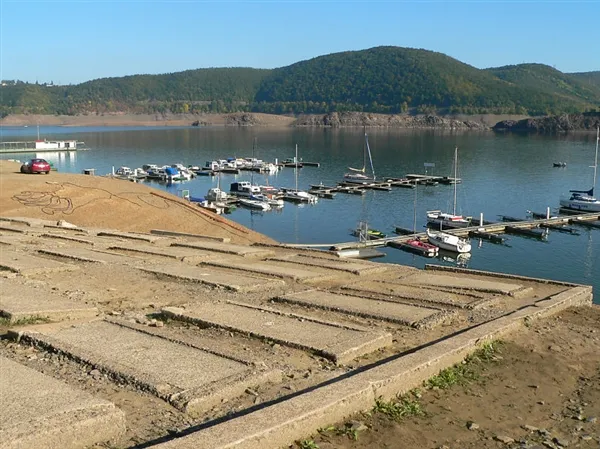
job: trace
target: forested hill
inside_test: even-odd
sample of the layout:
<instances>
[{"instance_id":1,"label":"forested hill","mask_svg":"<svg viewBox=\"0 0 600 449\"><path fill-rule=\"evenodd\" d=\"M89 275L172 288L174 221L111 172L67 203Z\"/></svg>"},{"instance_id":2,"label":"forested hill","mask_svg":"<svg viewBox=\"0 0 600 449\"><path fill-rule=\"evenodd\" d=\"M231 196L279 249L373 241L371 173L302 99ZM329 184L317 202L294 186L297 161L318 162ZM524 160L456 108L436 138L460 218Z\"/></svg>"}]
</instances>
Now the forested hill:
<instances>
[{"instance_id":1,"label":"forested hill","mask_svg":"<svg viewBox=\"0 0 600 449\"><path fill-rule=\"evenodd\" d=\"M393 113L405 112L432 113L510 113L537 115L579 112L600 108L600 72L566 74L541 64L525 64L481 70L440 53L424 50L395 47L377 47L372 49L331 54L276 69L228 68L201 69L161 75L140 75L100 79L76 85L64 86L3 81L0 98L0 113L77 114L112 112L154 113L169 112L182 113L250 111L276 113L319 113L353 111Z\"/></svg>"}]
</instances>

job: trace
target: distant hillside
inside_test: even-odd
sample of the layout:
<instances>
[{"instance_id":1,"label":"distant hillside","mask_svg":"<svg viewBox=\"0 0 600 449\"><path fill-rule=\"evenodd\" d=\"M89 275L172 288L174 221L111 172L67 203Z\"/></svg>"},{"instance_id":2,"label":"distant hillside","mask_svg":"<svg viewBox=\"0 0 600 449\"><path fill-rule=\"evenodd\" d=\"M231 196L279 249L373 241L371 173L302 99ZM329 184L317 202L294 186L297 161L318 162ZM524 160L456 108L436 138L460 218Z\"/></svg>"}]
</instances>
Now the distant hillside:
<instances>
[{"instance_id":1,"label":"distant hillside","mask_svg":"<svg viewBox=\"0 0 600 449\"><path fill-rule=\"evenodd\" d=\"M499 114L541 115L580 112L600 108L600 87L596 83L599 71L586 74L565 74L541 64L526 64L481 70L440 53L425 50L396 47L377 47L368 50L345 52L322 56L278 69L226 68L200 69L161 75L140 75L99 79L72 86L41 85L16 82L3 82L0 98L0 114L36 113L43 114L100 114L110 112L148 113L263 112L280 114L325 113L353 111L359 112L441 114L454 113L473 114L494 113Z\"/></svg>"},{"instance_id":2,"label":"distant hillside","mask_svg":"<svg viewBox=\"0 0 600 449\"><path fill-rule=\"evenodd\" d=\"M593 72L588 72L570 73L569 75L580 81L583 84L589 86L594 86L600 90L600 71L591 71Z\"/></svg>"},{"instance_id":3,"label":"distant hillside","mask_svg":"<svg viewBox=\"0 0 600 449\"><path fill-rule=\"evenodd\" d=\"M524 85L500 79L490 71L478 69L442 54L429 51L396 47L378 47L367 50L332 54L297 63L274 71L264 78L255 100L267 104L288 103L286 110L313 112L316 107L321 111L333 108L337 111L403 112L413 107L422 113L444 110L448 112L478 113L482 112L532 114L547 114L559 111L572 112L584 109L592 105L600 105L600 94L582 96L575 92L570 95L552 92L547 89L538 89L531 83Z\"/></svg>"},{"instance_id":4,"label":"distant hillside","mask_svg":"<svg viewBox=\"0 0 600 449\"><path fill-rule=\"evenodd\" d=\"M509 82L511 85L546 93L546 94L567 99L575 102L579 100L593 104L597 102L600 97L600 85L591 85L583 82L575 76L563 73L549 66L541 64L520 64L494 68L486 69L486 71L505 81Z\"/></svg>"}]
</instances>

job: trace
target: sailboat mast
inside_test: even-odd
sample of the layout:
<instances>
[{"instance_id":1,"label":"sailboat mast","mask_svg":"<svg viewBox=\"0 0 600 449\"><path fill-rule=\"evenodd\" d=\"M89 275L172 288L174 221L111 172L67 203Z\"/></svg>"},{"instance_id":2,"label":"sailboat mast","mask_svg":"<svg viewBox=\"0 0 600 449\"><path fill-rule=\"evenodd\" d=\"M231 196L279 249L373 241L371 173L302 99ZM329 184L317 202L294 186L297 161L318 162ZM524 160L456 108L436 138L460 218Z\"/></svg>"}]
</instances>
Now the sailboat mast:
<instances>
[{"instance_id":1,"label":"sailboat mast","mask_svg":"<svg viewBox=\"0 0 600 449\"><path fill-rule=\"evenodd\" d=\"M366 128L364 131L364 136L365 138L363 146L363 168L362 170L364 174L364 172L366 167L366 163L368 144L368 139L366 131Z\"/></svg>"},{"instance_id":2,"label":"sailboat mast","mask_svg":"<svg viewBox=\"0 0 600 449\"><path fill-rule=\"evenodd\" d=\"M597 170L598 162L598 155L600 136L600 125L597 129L596 145L595 152L595 160L593 168L594 168L593 182L592 191L592 196L596 185Z\"/></svg>"},{"instance_id":3,"label":"sailboat mast","mask_svg":"<svg viewBox=\"0 0 600 449\"><path fill-rule=\"evenodd\" d=\"M370 147L368 141L368 137L365 131L365 137L366 151L367 149L370 165L371 171L373 179L374 181L375 179L375 174L374 169Z\"/></svg>"},{"instance_id":4,"label":"sailboat mast","mask_svg":"<svg viewBox=\"0 0 600 449\"><path fill-rule=\"evenodd\" d=\"M417 185L415 182L415 189L414 202L413 221L413 237L416 238L416 229L417 213L416 209L417 203Z\"/></svg>"},{"instance_id":5,"label":"sailboat mast","mask_svg":"<svg viewBox=\"0 0 600 449\"><path fill-rule=\"evenodd\" d=\"M295 191L298 192L298 146L296 143L295 148Z\"/></svg>"},{"instance_id":6,"label":"sailboat mast","mask_svg":"<svg viewBox=\"0 0 600 449\"><path fill-rule=\"evenodd\" d=\"M252 154L252 164L254 163L255 153L255 151L257 139L256 136L253 141ZM254 171L252 168L251 173L251 186L253 183L253 177Z\"/></svg>"},{"instance_id":7,"label":"sailboat mast","mask_svg":"<svg viewBox=\"0 0 600 449\"><path fill-rule=\"evenodd\" d=\"M457 191L457 160L458 156L457 155L458 149L459 148L455 147L454 169L454 188L453 209L453 215L456 215Z\"/></svg>"}]
</instances>

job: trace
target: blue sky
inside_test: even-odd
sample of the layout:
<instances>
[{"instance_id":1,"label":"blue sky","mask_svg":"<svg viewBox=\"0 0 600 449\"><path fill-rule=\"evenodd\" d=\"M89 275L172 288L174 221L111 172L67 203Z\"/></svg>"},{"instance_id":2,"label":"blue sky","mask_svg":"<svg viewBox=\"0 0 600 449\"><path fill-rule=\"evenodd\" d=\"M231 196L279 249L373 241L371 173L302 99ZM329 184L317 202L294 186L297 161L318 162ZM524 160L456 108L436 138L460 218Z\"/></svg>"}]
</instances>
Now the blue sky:
<instances>
[{"instance_id":1,"label":"blue sky","mask_svg":"<svg viewBox=\"0 0 600 449\"><path fill-rule=\"evenodd\" d=\"M63 84L78 83L103 77L174 72L195 68L240 66L263 68L278 67L329 53L388 45L423 48L444 53L479 68L531 62L548 64L564 72L600 70L600 1L371 1L184 1L80 0L60 1L0 0L0 78Z\"/></svg>"}]
</instances>

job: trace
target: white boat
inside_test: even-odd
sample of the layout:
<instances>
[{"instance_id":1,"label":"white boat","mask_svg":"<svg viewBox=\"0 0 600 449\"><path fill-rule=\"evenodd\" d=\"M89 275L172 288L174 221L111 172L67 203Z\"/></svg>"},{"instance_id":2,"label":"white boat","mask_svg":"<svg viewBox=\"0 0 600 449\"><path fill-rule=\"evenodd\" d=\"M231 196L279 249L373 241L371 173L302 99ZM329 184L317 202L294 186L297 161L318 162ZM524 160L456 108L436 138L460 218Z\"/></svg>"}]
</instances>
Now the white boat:
<instances>
[{"instance_id":1,"label":"white boat","mask_svg":"<svg viewBox=\"0 0 600 449\"><path fill-rule=\"evenodd\" d=\"M231 183L230 188L230 193L235 195L249 197L253 195L261 194L260 186L253 185L248 181L239 181L237 182Z\"/></svg>"},{"instance_id":2,"label":"white boat","mask_svg":"<svg viewBox=\"0 0 600 449\"><path fill-rule=\"evenodd\" d=\"M283 199L294 202L314 204L318 201L318 197L307 192L302 190L298 190L298 177L299 167L294 168L295 174L295 189L293 190L290 189L285 191ZM296 153L295 160L298 160L298 146L296 143Z\"/></svg>"},{"instance_id":3,"label":"white boat","mask_svg":"<svg viewBox=\"0 0 600 449\"><path fill-rule=\"evenodd\" d=\"M121 166L114 172L114 176L125 177L127 177L133 175L134 171L130 168L125 166Z\"/></svg>"},{"instance_id":4,"label":"white boat","mask_svg":"<svg viewBox=\"0 0 600 449\"><path fill-rule=\"evenodd\" d=\"M376 178L374 169L372 159L370 148L368 141L368 136L365 130L364 136L365 140L363 147L363 167L359 169L348 167L349 172L344 174L343 181L345 182L361 184L367 184L371 183L376 182ZM367 157L370 164L371 171L370 175L366 174L366 167Z\"/></svg>"},{"instance_id":5,"label":"white boat","mask_svg":"<svg viewBox=\"0 0 600 449\"><path fill-rule=\"evenodd\" d=\"M471 251L471 245L468 240L442 231L432 231L431 229L427 229L426 231L429 242L434 245L437 246L441 249L459 253L467 253Z\"/></svg>"},{"instance_id":6,"label":"white boat","mask_svg":"<svg viewBox=\"0 0 600 449\"><path fill-rule=\"evenodd\" d=\"M471 225L471 221L470 218L459 215L456 214L457 197L457 183L453 183L454 187L453 205L453 209L452 213L446 213L439 210L435 210L427 211L427 219L428 225L441 229L448 228L467 227ZM458 147L455 148L454 163L454 179L457 179L458 155Z\"/></svg>"},{"instance_id":7,"label":"white boat","mask_svg":"<svg viewBox=\"0 0 600 449\"><path fill-rule=\"evenodd\" d=\"M285 203L283 199L270 195L266 195L261 193L261 194L252 195L250 198L256 200L265 202L271 206L274 207L283 207Z\"/></svg>"},{"instance_id":8,"label":"white boat","mask_svg":"<svg viewBox=\"0 0 600 449\"><path fill-rule=\"evenodd\" d=\"M597 129L594 165L590 167L593 168L593 179L592 188L586 191L570 190L571 194L569 198L560 198L560 206L564 208L586 212L600 212L600 200L593 196L596 183L598 160L598 152L600 137L600 127L597 128Z\"/></svg>"},{"instance_id":9,"label":"white boat","mask_svg":"<svg viewBox=\"0 0 600 449\"><path fill-rule=\"evenodd\" d=\"M257 209L265 211L271 209L271 207L268 203L261 201L249 198L240 198L239 203L243 206L253 209Z\"/></svg>"},{"instance_id":10,"label":"white boat","mask_svg":"<svg viewBox=\"0 0 600 449\"><path fill-rule=\"evenodd\" d=\"M228 194L217 187L213 188L210 188L207 193L205 197L206 200L212 202L218 202L225 201L229 198Z\"/></svg>"}]
</instances>

